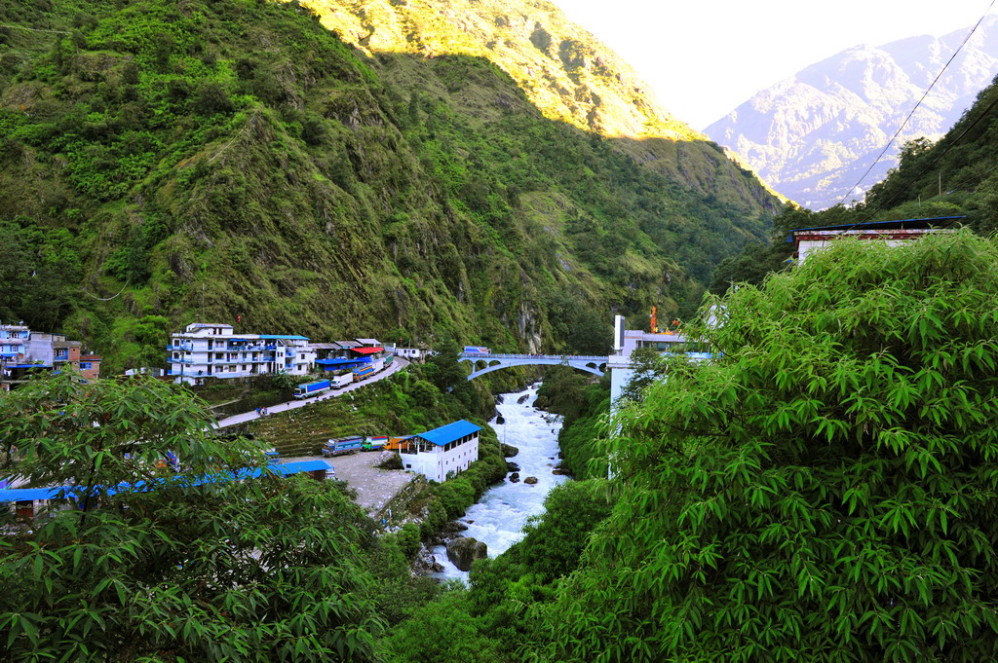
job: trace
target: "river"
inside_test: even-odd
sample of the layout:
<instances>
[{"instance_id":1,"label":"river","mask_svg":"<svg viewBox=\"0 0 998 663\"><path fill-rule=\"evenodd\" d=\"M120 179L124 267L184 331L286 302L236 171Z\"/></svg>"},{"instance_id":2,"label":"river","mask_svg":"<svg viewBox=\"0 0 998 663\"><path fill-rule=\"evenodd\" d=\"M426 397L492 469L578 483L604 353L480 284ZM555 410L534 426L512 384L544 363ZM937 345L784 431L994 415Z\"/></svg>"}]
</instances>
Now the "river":
<instances>
[{"instance_id":1,"label":"river","mask_svg":"<svg viewBox=\"0 0 998 663\"><path fill-rule=\"evenodd\" d=\"M566 476L551 474L558 462L558 434L561 427L561 417L537 409L533 406L539 384L534 384L523 391L503 394L503 402L497 405L497 409L504 422L500 424L494 419L488 423L496 432L501 442L519 448L519 454L506 460L520 465L520 482L512 483L507 479L502 483L487 489L478 503L470 507L459 521L469 528L461 534L487 543L489 557L495 557L523 538L522 529L528 518L543 513L543 503L550 489L570 479ZM444 546L435 546L430 550L445 570L434 577L467 579L468 574L458 569L448 560ZM538 481L533 486L522 481L528 477L536 477Z\"/></svg>"}]
</instances>

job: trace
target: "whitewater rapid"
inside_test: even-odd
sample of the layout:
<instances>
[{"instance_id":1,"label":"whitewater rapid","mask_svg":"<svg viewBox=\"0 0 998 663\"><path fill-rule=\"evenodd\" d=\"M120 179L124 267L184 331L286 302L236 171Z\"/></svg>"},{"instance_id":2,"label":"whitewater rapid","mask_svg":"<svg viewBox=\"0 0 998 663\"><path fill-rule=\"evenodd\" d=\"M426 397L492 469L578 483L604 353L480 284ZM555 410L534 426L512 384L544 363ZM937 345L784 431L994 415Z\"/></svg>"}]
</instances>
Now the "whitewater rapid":
<instances>
[{"instance_id":1,"label":"whitewater rapid","mask_svg":"<svg viewBox=\"0 0 998 663\"><path fill-rule=\"evenodd\" d=\"M529 517L542 514L545 497L555 486L568 480L567 476L551 474L559 460L558 434L561 427L561 417L536 409L534 405L539 384L534 384L523 391L503 394L503 402L497 405L498 417L489 422L501 442L519 449L518 455L506 459L520 466L520 480L517 484L508 481L509 474L504 481L486 490L479 502L469 508L459 521L469 528L460 535L474 538L487 544L489 557L494 558L523 538L523 528ZM467 579L468 574L458 569L448 560L444 546L435 546L430 550L445 571L432 575L446 579ZM537 477L537 483L531 486L522 481L528 477ZM505 423L497 423L500 416Z\"/></svg>"}]
</instances>

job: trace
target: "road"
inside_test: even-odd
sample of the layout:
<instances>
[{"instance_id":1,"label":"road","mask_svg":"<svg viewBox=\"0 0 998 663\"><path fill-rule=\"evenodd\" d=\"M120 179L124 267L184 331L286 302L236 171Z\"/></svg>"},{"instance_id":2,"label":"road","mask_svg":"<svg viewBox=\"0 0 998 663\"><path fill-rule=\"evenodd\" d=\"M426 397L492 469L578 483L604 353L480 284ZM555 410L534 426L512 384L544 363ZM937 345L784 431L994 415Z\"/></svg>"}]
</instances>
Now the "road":
<instances>
[{"instance_id":1,"label":"road","mask_svg":"<svg viewBox=\"0 0 998 663\"><path fill-rule=\"evenodd\" d=\"M267 410L270 415L289 410L299 408L311 403L337 397L345 393L359 389L367 385L390 376L408 365L408 361L396 356L391 365L386 369L362 381L352 383L344 387L324 392L318 396L282 403L268 407ZM216 429L220 429L254 420L262 417L255 410L235 415L219 420L212 426Z\"/></svg>"}]
</instances>

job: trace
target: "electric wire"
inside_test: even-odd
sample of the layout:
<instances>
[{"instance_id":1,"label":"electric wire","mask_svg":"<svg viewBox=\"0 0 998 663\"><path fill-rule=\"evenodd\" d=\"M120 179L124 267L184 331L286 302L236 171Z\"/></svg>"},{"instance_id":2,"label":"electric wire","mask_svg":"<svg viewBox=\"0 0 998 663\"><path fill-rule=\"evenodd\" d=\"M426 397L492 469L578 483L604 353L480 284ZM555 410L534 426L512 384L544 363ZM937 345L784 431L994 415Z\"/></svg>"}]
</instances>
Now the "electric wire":
<instances>
[{"instance_id":1,"label":"electric wire","mask_svg":"<svg viewBox=\"0 0 998 663\"><path fill-rule=\"evenodd\" d=\"M991 0L988 7L968 33L916 103L894 134L873 162L866 170L857 183L846 192L838 204L844 204L845 200L860 186L873 169L882 159L911 119L914 114L942 76L984 20L997 0Z\"/></svg>"}]
</instances>

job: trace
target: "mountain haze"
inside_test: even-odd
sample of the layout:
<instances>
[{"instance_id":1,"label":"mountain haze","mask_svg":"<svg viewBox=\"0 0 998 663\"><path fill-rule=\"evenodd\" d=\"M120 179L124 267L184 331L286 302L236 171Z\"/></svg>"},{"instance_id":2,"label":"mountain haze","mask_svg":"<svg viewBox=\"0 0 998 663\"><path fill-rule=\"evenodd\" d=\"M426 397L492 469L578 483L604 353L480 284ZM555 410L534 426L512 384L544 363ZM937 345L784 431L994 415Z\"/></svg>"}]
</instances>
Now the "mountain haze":
<instances>
[{"instance_id":1,"label":"mountain haze","mask_svg":"<svg viewBox=\"0 0 998 663\"><path fill-rule=\"evenodd\" d=\"M877 47L857 46L809 67L758 94L705 130L710 137L738 153L753 170L783 195L811 209L821 209L845 201L858 200L897 163L898 152L906 141L923 136L935 140L948 130L973 102L976 94L990 82L998 68L998 16L984 20L909 121L887 156L868 174L861 188L849 193L849 188L857 183L968 34L969 28L955 31L943 37L917 36Z\"/></svg>"},{"instance_id":2,"label":"mountain haze","mask_svg":"<svg viewBox=\"0 0 998 663\"><path fill-rule=\"evenodd\" d=\"M41 0L0 6L0 231L11 239L1 268L0 319L23 319L34 328L66 332L109 357L109 369L160 364L168 332L195 320L238 321L244 331L305 334L317 339L362 335L433 344L446 335L512 349L581 349L598 342L612 309L637 316L653 304L670 313L693 310L715 263L763 235L778 201L718 148L656 109L611 55L568 32L549 4L498 4L511 27L540 11L508 35L454 27L501 24L498 18L457 7L345 3L320 7L325 27L302 5L246 0ZM492 38L501 39L507 56L494 61L482 56Z\"/></svg>"}]
</instances>

